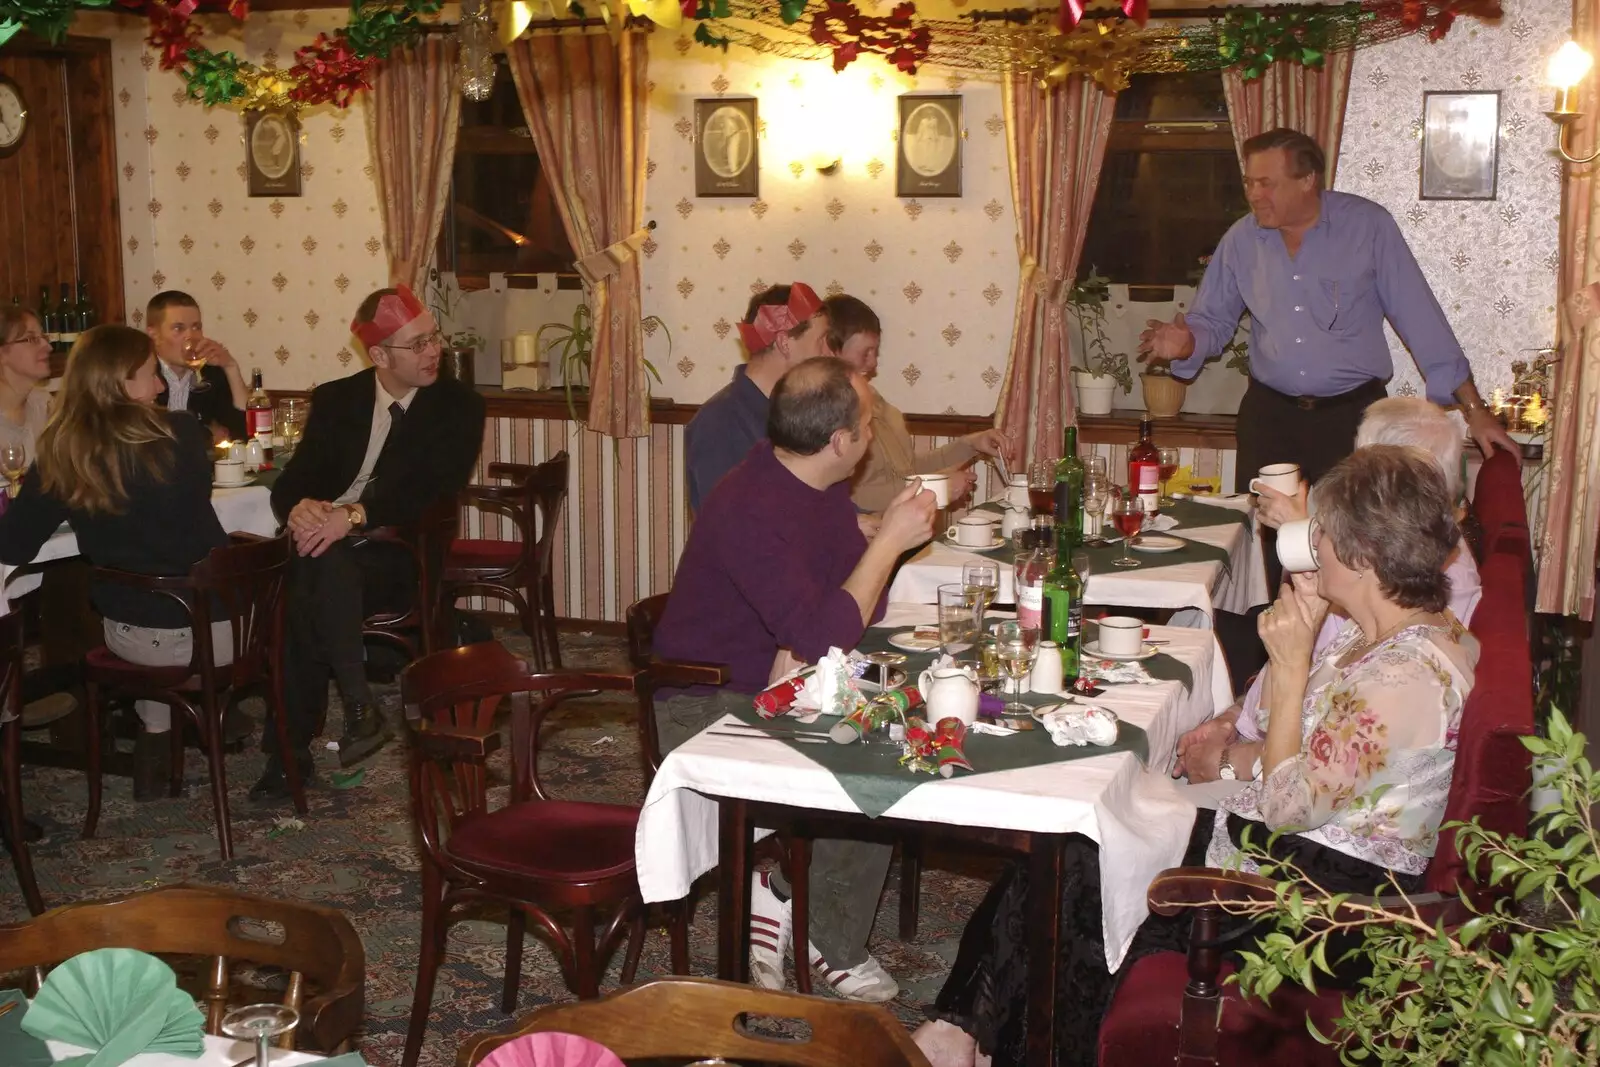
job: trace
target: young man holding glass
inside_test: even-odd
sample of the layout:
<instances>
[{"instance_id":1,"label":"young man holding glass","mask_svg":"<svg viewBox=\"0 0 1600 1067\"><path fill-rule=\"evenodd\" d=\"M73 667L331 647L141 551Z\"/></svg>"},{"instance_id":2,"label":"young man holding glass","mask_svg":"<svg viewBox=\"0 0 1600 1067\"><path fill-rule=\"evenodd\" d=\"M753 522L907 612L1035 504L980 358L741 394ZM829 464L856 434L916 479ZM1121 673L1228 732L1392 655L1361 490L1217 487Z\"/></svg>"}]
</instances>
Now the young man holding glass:
<instances>
[{"instance_id":1,"label":"young man holding glass","mask_svg":"<svg viewBox=\"0 0 1600 1067\"><path fill-rule=\"evenodd\" d=\"M238 363L224 345L205 336L199 303L187 293L175 290L158 293L147 302L145 328L155 345L162 388L154 403L172 410L188 410L212 431L215 440L241 440L247 436L244 411L250 394Z\"/></svg>"}]
</instances>

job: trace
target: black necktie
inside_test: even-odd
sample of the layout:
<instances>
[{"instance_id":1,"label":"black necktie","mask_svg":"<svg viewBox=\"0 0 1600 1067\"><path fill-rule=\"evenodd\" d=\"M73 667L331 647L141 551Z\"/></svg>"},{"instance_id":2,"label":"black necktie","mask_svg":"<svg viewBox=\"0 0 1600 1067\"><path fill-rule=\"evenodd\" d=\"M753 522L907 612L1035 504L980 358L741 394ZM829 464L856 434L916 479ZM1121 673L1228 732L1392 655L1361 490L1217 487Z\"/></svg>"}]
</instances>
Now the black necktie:
<instances>
[{"instance_id":1,"label":"black necktie","mask_svg":"<svg viewBox=\"0 0 1600 1067\"><path fill-rule=\"evenodd\" d=\"M371 491L384 467L385 461L393 448L398 437L400 424L407 411L397 400L388 405L391 422L389 429L374 465L371 477L362 495L367 496Z\"/></svg>"}]
</instances>

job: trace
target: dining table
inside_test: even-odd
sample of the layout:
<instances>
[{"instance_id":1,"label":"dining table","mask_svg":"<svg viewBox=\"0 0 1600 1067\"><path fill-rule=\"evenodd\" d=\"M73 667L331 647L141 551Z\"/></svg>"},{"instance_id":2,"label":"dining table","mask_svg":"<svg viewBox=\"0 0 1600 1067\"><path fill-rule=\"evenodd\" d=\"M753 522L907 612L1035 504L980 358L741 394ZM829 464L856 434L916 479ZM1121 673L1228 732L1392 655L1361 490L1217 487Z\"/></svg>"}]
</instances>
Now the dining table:
<instances>
[{"instance_id":1,"label":"dining table","mask_svg":"<svg viewBox=\"0 0 1600 1067\"><path fill-rule=\"evenodd\" d=\"M1255 606L1270 602L1263 545L1249 496L1181 497L1165 512L1176 524L1162 523L1156 532L1201 546L1168 554L1148 551L1136 540L1131 556L1139 562L1135 568L1112 564L1111 557L1122 554L1120 540L1094 553L1094 565L1085 580L1084 601L1086 605L1173 611L1175 624L1210 628L1215 610L1242 613ZM890 601L935 604L939 585L961 582L963 566L976 560L999 564L998 603L1014 603L1013 548L1000 542L988 550L961 546L942 532L901 566L890 585ZM999 520L999 504L988 503L971 510Z\"/></svg>"},{"instance_id":2,"label":"dining table","mask_svg":"<svg viewBox=\"0 0 1600 1067\"><path fill-rule=\"evenodd\" d=\"M719 868L719 977L737 981L748 980L749 874L753 839L777 829L797 828L806 835L892 840L909 833L945 843L980 841L1028 856L1030 931L1041 950L1028 957L1029 1019L1028 1064L1048 1065L1057 993L1056 965L1065 843L1079 834L1099 846L1106 962L1115 971L1147 913L1144 890L1158 873L1181 862L1197 809L1168 776L1177 739L1231 699L1212 630L1152 625L1148 635L1170 667L1142 684L1107 684L1091 702L1114 712L1119 720L1119 743L1104 750L1053 746L1044 728L1005 736L968 735L966 753L974 772L920 776L898 765L893 744L846 776L826 766L836 754L752 730L735 737L741 718L731 714L666 755L648 790L636 830L636 870L645 902L681 899L700 875ZM926 604L891 603L884 619L863 638L863 646L932 619L934 610ZM905 669L914 680L927 657L909 657ZM1063 698L1029 694L1023 701L1046 706ZM985 763L1010 765L986 772Z\"/></svg>"},{"instance_id":3,"label":"dining table","mask_svg":"<svg viewBox=\"0 0 1600 1067\"><path fill-rule=\"evenodd\" d=\"M203 1037L204 1049L198 1058L188 1058L168 1053L156 1052L140 1053L125 1061L122 1067L235 1067L243 1061L250 1060L253 1067L254 1046L252 1042L207 1034ZM313 1053L275 1049L272 1054L270 1067L299 1067L303 1065L326 1062L328 1057ZM51 1040L44 1044L57 1062L71 1059L92 1051L62 1042Z\"/></svg>"}]
</instances>

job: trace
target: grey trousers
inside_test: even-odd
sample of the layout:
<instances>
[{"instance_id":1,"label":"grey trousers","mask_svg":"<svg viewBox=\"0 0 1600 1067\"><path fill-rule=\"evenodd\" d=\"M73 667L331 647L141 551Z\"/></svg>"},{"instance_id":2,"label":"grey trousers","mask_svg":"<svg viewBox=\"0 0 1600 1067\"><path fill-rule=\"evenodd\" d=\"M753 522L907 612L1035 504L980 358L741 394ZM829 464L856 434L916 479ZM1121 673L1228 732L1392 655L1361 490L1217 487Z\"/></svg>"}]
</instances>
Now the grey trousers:
<instances>
[{"instance_id":1,"label":"grey trousers","mask_svg":"<svg viewBox=\"0 0 1600 1067\"><path fill-rule=\"evenodd\" d=\"M824 839L813 842L809 872L809 938L831 969L848 969L868 960L867 944L892 857L892 846L864 841ZM751 695L724 690L709 694L678 696L656 705L657 726L663 753L671 751L727 714L751 707ZM792 893L781 872L775 872L771 881L784 896Z\"/></svg>"},{"instance_id":2,"label":"grey trousers","mask_svg":"<svg viewBox=\"0 0 1600 1067\"><path fill-rule=\"evenodd\" d=\"M141 665L159 667L187 665L193 653L193 634L190 628L169 629L141 627L104 619L103 628L106 647L119 658ZM171 706L153 701L137 700L134 707L148 733L165 733L171 730ZM232 663L233 639L230 619L211 623L212 633L213 662L220 667Z\"/></svg>"}]
</instances>

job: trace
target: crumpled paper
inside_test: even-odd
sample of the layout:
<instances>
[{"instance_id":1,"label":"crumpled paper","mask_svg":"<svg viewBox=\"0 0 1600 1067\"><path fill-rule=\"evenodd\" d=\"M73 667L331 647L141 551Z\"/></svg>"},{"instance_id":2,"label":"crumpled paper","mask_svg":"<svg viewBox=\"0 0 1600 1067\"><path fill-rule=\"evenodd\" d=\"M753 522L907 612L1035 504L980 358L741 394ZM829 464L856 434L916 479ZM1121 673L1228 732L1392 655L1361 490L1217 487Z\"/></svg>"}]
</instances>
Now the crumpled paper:
<instances>
[{"instance_id":1,"label":"crumpled paper","mask_svg":"<svg viewBox=\"0 0 1600 1067\"><path fill-rule=\"evenodd\" d=\"M1110 684L1128 684L1151 685L1159 684L1159 680L1152 677L1140 662L1111 660L1092 657L1085 655L1079 668L1083 674L1096 681L1103 681Z\"/></svg>"},{"instance_id":2,"label":"crumpled paper","mask_svg":"<svg viewBox=\"0 0 1600 1067\"><path fill-rule=\"evenodd\" d=\"M1092 745L1102 747L1114 744L1118 739L1119 720L1113 711L1097 705L1070 703L1057 706L1039 714L1039 720L1048 732L1054 744L1063 747Z\"/></svg>"},{"instance_id":3,"label":"crumpled paper","mask_svg":"<svg viewBox=\"0 0 1600 1067\"><path fill-rule=\"evenodd\" d=\"M792 714L808 722L823 714L841 717L849 716L865 705L866 701L859 690L858 681L869 664L855 653L847 653L834 646L817 664L794 701Z\"/></svg>"}]
</instances>

